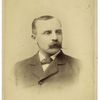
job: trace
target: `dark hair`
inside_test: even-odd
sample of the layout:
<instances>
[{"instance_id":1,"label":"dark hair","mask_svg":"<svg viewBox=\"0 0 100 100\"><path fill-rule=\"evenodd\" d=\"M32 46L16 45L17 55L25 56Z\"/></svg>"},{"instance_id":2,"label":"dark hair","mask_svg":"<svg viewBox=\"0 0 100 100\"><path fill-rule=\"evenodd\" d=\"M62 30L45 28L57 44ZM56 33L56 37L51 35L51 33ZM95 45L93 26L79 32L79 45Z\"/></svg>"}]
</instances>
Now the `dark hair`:
<instances>
[{"instance_id":1,"label":"dark hair","mask_svg":"<svg viewBox=\"0 0 100 100\"><path fill-rule=\"evenodd\" d=\"M45 16L41 16L39 17L34 19L32 23L32 33L35 34L36 34L36 22L39 20L48 20L54 18L53 16L47 15L43 15Z\"/></svg>"}]
</instances>

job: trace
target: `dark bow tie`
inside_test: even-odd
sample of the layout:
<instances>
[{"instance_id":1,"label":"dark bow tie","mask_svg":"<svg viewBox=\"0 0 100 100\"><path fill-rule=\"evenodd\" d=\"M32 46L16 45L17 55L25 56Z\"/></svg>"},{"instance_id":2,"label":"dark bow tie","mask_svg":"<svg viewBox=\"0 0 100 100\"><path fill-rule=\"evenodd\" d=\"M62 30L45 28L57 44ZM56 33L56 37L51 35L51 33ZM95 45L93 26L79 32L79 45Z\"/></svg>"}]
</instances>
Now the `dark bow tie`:
<instances>
[{"instance_id":1,"label":"dark bow tie","mask_svg":"<svg viewBox=\"0 0 100 100\"><path fill-rule=\"evenodd\" d=\"M43 59L41 62L41 64L49 64L54 60L51 58L45 58L47 59Z\"/></svg>"}]
</instances>

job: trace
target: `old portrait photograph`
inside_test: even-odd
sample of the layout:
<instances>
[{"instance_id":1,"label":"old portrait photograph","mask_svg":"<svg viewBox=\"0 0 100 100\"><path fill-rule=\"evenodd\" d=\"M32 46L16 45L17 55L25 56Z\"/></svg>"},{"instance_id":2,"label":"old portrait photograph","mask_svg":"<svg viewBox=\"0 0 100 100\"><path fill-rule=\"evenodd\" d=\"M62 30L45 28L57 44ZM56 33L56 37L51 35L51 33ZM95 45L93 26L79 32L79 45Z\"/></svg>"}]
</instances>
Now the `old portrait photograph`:
<instances>
[{"instance_id":1,"label":"old portrait photograph","mask_svg":"<svg viewBox=\"0 0 100 100\"><path fill-rule=\"evenodd\" d=\"M78 60L70 56L64 54L62 50L61 51L62 45L63 35L62 30L62 26L60 21L54 17L49 15L45 15L35 19L34 20L32 23L32 37L36 42L39 48L39 50L33 57L29 58L26 59L22 61L17 63L16 65L15 72L16 81L16 85L23 85L24 87L28 87L33 86L39 84L37 85L47 84L48 86L51 84L55 84L57 87L58 83L60 86L66 84L65 82L70 83L68 82L73 82L75 77L78 75L79 71L79 69Z\"/></svg>"},{"instance_id":2,"label":"old portrait photograph","mask_svg":"<svg viewBox=\"0 0 100 100\"><path fill-rule=\"evenodd\" d=\"M30 1L24 0L5 0L3 8L3 48L3 94L5 100L68 100L96 100L96 0L80 0L76 1L72 0L68 1L69 0L28 0Z\"/></svg>"}]
</instances>

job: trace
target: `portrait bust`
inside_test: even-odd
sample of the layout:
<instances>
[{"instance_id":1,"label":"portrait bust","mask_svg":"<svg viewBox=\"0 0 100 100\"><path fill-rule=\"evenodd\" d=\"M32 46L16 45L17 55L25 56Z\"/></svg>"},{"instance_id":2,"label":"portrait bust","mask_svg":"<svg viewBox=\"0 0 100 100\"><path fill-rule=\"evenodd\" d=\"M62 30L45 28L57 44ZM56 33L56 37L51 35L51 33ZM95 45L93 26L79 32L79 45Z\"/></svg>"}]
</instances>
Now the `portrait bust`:
<instances>
[{"instance_id":1,"label":"portrait bust","mask_svg":"<svg viewBox=\"0 0 100 100\"><path fill-rule=\"evenodd\" d=\"M32 37L37 44L39 48L39 52L38 50L37 53L31 57L17 63L16 62L15 69L15 73L16 85L19 86L27 87L45 85L49 86L54 85L59 85L75 83L73 82L78 78L79 72L79 60L64 53L62 49L63 34L62 29L62 25L59 19L49 15L45 15L34 19L32 23Z\"/></svg>"}]
</instances>

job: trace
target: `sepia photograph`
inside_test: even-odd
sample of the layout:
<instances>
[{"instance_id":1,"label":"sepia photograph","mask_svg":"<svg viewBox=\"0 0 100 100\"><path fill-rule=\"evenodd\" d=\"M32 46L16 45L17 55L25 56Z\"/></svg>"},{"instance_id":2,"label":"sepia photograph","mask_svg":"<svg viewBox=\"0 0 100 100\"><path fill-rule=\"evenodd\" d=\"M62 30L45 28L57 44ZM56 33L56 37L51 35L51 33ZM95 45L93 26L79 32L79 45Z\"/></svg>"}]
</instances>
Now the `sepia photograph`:
<instances>
[{"instance_id":1,"label":"sepia photograph","mask_svg":"<svg viewBox=\"0 0 100 100\"><path fill-rule=\"evenodd\" d=\"M97 45L96 10L96 0L76 0L78 1L70 0L71 1L65 0L25 0L4 0L3 3L3 98L6 100L68 100L96 100L96 89L97 59Z\"/></svg>"},{"instance_id":2,"label":"sepia photograph","mask_svg":"<svg viewBox=\"0 0 100 100\"><path fill-rule=\"evenodd\" d=\"M17 63L16 66L15 71L16 81L16 85L23 85L24 87L28 87L33 86L39 84L37 85L47 84L47 86L48 86L53 83L53 84L57 82L55 85L59 84L60 86L65 84L66 80L68 84L71 80L73 82L75 77L79 74L79 69L78 60L70 56L64 54L61 49L62 48L62 44L63 36L62 29L61 25L62 26L60 21L54 17L49 15L45 15L35 19L34 20L32 23L32 37L37 44L39 48L39 50L34 56Z\"/></svg>"}]
</instances>

